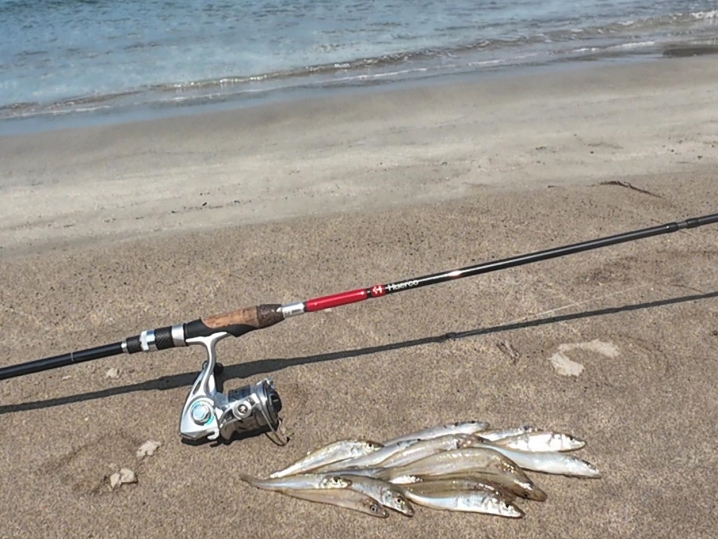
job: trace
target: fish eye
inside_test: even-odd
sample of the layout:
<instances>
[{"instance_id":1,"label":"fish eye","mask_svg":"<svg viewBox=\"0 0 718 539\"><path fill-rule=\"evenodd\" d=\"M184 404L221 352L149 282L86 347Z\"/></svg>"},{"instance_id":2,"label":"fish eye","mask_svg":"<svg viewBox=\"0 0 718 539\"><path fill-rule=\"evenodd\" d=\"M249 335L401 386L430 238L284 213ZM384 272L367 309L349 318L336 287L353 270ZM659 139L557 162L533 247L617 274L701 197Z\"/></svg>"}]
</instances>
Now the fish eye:
<instances>
[{"instance_id":1,"label":"fish eye","mask_svg":"<svg viewBox=\"0 0 718 539\"><path fill-rule=\"evenodd\" d=\"M375 504L371 504L370 509L373 512L377 512L378 510L378 506Z\"/></svg>"}]
</instances>

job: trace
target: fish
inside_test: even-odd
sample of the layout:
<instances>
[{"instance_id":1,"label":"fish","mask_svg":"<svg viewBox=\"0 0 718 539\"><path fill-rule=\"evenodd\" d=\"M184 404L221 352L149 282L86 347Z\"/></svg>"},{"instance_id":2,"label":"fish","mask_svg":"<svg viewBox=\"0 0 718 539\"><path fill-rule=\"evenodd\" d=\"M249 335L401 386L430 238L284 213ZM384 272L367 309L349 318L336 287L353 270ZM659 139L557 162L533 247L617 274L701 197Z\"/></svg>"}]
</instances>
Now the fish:
<instances>
[{"instance_id":1,"label":"fish","mask_svg":"<svg viewBox=\"0 0 718 539\"><path fill-rule=\"evenodd\" d=\"M377 478L397 484L413 483L426 476L438 476L464 474L478 475L482 477L490 477L521 497L542 501L546 499L546 494L538 488L518 465L493 448L475 447L441 452L403 466L387 468L381 468L374 472Z\"/></svg>"},{"instance_id":2,"label":"fish","mask_svg":"<svg viewBox=\"0 0 718 539\"><path fill-rule=\"evenodd\" d=\"M398 479L405 482L398 484L402 487L419 483L430 482L436 480L448 481L455 480L473 480L489 484L498 489L506 491L514 496L529 500L541 502L546 501L548 497L544 491L534 484L528 485L517 480L516 477L506 472L501 473L478 471L450 474L446 474L438 476L411 476Z\"/></svg>"},{"instance_id":3,"label":"fish","mask_svg":"<svg viewBox=\"0 0 718 539\"><path fill-rule=\"evenodd\" d=\"M320 467L334 462L351 458L356 458L373 452L381 449L384 445L380 443L369 440L359 439L347 439L333 442L323 447L309 453L286 468L270 474L270 478L284 477L293 474L310 471Z\"/></svg>"},{"instance_id":4,"label":"fish","mask_svg":"<svg viewBox=\"0 0 718 539\"><path fill-rule=\"evenodd\" d=\"M519 508L489 491L480 490L420 492L408 488L404 490L408 498L415 503L433 509L460 512L470 512L487 514L509 518L522 518L525 513Z\"/></svg>"},{"instance_id":5,"label":"fish","mask_svg":"<svg viewBox=\"0 0 718 539\"><path fill-rule=\"evenodd\" d=\"M574 451L585 447L586 442L570 435L545 431L537 431L535 432L527 432L498 439L493 442L498 445L512 449L527 451L547 452L551 451L556 452Z\"/></svg>"},{"instance_id":6,"label":"fish","mask_svg":"<svg viewBox=\"0 0 718 539\"><path fill-rule=\"evenodd\" d=\"M386 518L390 515L384 506L379 501L374 498L356 490L348 489L311 489L307 490L301 489L289 489L282 492L289 496L308 501L332 505L349 509L380 518Z\"/></svg>"},{"instance_id":7,"label":"fish","mask_svg":"<svg viewBox=\"0 0 718 539\"><path fill-rule=\"evenodd\" d=\"M432 455L441 452L470 447L482 443L481 438L471 434L450 434L442 436L418 441L412 444L381 462L381 467L399 467Z\"/></svg>"},{"instance_id":8,"label":"fish","mask_svg":"<svg viewBox=\"0 0 718 539\"><path fill-rule=\"evenodd\" d=\"M485 430L481 432L480 437L488 441L495 441L501 439L538 431L539 429L535 427L527 425L505 429L499 429Z\"/></svg>"},{"instance_id":9,"label":"fish","mask_svg":"<svg viewBox=\"0 0 718 539\"><path fill-rule=\"evenodd\" d=\"M536 452L524 451L503 447L494 443L487 443L474 446L496 450L522 468L531 471L557 475L587 478L601 478L601 472L592 464L575 456L557 452Z\"/></svg>"},{"instance_id":10,"label":"fish","mask_svg":"<svg viewBox=\"0 0 718 539\"><path fill-rule=\"evenodd\" d=\"M393 480L406 476L425 475L431 476L469 472L473 470L492 471L507 471L522 479L526 476L518 466L493 448L481 448L457 449L438 453L407 464L402 466L387 468L382 468L379 474L381 478Z\"/></svg>"},{"instance_id":11,"label":"fish","mask_svg":"<svg viewBox=\"0 0 718 539\"><path fill-rule=\"evenodd\" d=\"M339 470L347 470L383 465L385 460L413 445L419 440L405 440L390 445L386 445L380 449L371 453L355 458L350 458L319 467L314 471L319 472L329 472Z\"/></svg>"},{"instance_id":12,"label":"fish","mask_svg":"<svg viewBox=\"0 0 718 539\"><path fill-rule=\"evenodd\" d=\"M383 442L385 446L393 444L402 441L416 439L422 440L434 438L449 434L471 434L483 431L489 427L489 423L477 421L463 421L430 427L411 433L397 437L387 441Z\"/></svg>"},{"instance_id":13,"label":"fish","mask_svg":"<svg viewBox=\"0 0 718 539\"><path fill-rule=\"evenodd\" d=\"M446 476L428 477L424 480L402 486L409 489L413 492L422 493L458 491L480 490L492 492L510 502L516 499L516 494L498 485L493 483L489 480L470 476L458 476L454 477Z\"/></svg>"},{"instance_id":14,"label":"fish","mask_svg":"<svg viewBox=\"0 0 718 539\"><path fill-rule=\"evenodd\" d=\"M256 478L240 472L239 476L242 480L257 488L264 490L282 491L288 489L345 489L350 487L352 483L350 479L342 478L334 474L314 474L310 473L294 475L286 477L271 478L265 479Z\"/></svg>"},{"instance_id":15,"label":"fish","mask_svg":"<svg viewBox=\"0 0 718 539\"><path fill-rule=\"evenodd\" d=\"M340 474L339 478L351 481L350 489L358 491L379 501L385 507L412 518L416 512L410 502L400 488L390 483L372 478L347 474Z\"/></svg>"}]
</instances>

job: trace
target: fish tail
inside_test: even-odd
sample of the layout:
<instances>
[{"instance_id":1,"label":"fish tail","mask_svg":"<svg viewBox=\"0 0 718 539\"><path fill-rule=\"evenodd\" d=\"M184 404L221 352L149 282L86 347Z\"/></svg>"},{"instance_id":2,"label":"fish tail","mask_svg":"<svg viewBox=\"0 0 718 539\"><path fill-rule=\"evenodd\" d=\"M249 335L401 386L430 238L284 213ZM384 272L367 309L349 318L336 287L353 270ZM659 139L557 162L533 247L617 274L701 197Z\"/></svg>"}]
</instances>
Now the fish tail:
<instances>
[{"instance_id":1,"label":"fish tail","mask_svg":"<svg viewBox=\"0 0 718 539\"><path fill-rule=\"evenodd\" d=\"M254 486L255 486L255 482L257 481L257 478L245 473L239 472L239 476L240 480L241 480Z\"/></svg>"}]
</instances>

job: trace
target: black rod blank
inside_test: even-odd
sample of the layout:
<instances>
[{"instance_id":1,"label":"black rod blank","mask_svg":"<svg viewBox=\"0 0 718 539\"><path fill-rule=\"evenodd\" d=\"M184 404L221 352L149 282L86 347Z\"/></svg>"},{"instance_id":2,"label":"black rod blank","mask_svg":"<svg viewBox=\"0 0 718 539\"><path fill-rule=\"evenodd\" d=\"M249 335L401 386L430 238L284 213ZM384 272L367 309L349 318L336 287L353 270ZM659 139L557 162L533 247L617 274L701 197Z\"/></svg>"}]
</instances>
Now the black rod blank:
<instances>
[{"instance_id":1,"label":"black rod blank","mask_svg":"<svg viewBox=\"0 0 718 539\"><path fill-rule=\"evenodd\" d=\"M461 278L502 270L527 264L564 256L617 244L669 233L714 223L718 223L718 213L643 229L545 250L458 269L400 281L384 285L387 294L408 290L449 281Z\"/></svg>"},{"instance_id":2,"label":"black rod blank","mask_svg":"<svg viewBox=\"0 0 718 539\"><path fill-rule=\"evenodd\" d=\"M0 380L16 377L79 363L112 356L122 354L123 352L122 342L106 345L93 348L37 360L21 364L0 368Z\"/></svg>"}]
</instances>

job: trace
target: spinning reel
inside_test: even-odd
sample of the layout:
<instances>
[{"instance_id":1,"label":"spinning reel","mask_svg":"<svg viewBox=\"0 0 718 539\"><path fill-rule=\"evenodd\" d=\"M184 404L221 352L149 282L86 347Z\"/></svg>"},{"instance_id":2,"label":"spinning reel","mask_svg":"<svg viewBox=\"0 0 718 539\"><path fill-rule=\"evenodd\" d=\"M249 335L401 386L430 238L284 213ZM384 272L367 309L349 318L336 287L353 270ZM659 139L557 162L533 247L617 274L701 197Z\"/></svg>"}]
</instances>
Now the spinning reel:
<instances>
[{"instance_id":1,"label":"spinning reel","mask_svg":"<svg viewBox=\"0 0 718 539\"><path fill-rule=\"evenodd\" d=\"M255 383L224 393L218 391L215 375L221 375L222 366L217 363L216 343L231 335L225 332L219 332L206 337L197 337L186 342L190 345L200 345L206 350L207 358L188 395L181 413L180 426L180 435L186 440L195 442L205 438L209 440L216 440L220 437L227 440L237 437L245 437L263 431L269 431L271 439L279 445L286 445L287 439L278 433L281 420L279 414L282 408L282 403L273 381L269 377Z\"/></svg>"}]
</instances>

